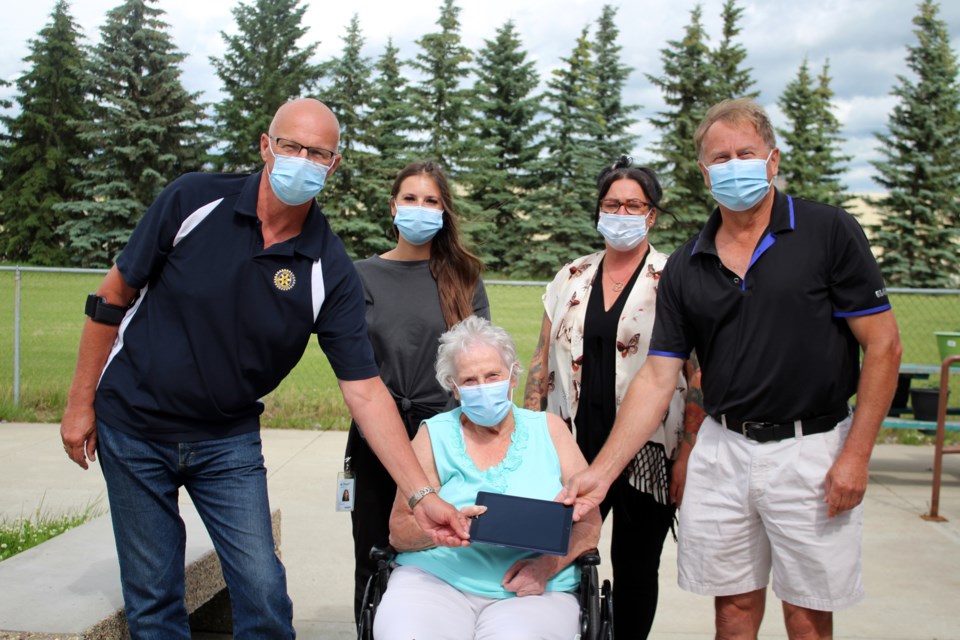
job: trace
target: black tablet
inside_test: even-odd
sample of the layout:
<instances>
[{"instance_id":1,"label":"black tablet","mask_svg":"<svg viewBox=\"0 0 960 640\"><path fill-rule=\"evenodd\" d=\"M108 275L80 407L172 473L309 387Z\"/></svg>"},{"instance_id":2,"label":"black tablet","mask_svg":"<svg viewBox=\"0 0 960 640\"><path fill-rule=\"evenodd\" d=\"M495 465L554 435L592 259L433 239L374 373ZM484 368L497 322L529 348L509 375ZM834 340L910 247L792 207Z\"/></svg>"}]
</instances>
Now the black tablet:
<instances>
[{"instance_id":1,"label":"black tablet","mask_svg":"<svg viewBox=\"0 0 960 640\"><path fill-rule=\"evenodd\" d=\"M487 510L470 524L471 543L484 543L556 555L566 555L568 551L573 512L573 507L558 502L493 493L481 491L477 495L476 504L486 506Z\"/></svg>"}]
</instances>

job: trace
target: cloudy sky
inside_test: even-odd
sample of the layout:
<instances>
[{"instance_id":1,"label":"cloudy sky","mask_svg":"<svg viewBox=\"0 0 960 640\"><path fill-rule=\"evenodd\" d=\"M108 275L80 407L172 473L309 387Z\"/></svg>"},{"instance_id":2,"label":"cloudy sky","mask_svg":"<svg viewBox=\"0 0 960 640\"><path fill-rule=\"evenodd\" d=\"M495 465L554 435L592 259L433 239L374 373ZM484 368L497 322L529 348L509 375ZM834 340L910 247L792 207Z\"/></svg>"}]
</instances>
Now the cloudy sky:
<instances>
[{"instance_id":1,"label":"cloudy sky","mask_svg":"<svg viewBox=\"0 0 960 640\"><path fill-rule=\"evenodd\" d=\"M745 12L741 20L740 40L749 53L745 64L751 68L761 100L778 126L785 124L775 103L805 57L816 74L828 58L836 108L846 140L844 151L853 157L844 181L853 193L877 192L869 160L878 158L873 132L884 130L895 101L890 94L898 74L907 74L906 46L916 44L912 21L917 2L901 0L739 0ZM541 81L569 55L583 26L594 23L604 3L600 0L459 0L463 42L477 51L507 19L512 19L541 75ZM636 132L641 138L631 155L641 162L653 158L647 148L659 137L646 120L665 108L659 92L644 74L661 75L661 52L669 40L680 40L697 0L647 0L627 2L609 1L619 7L618 18L623 60L634 68L626 93L628 103L638 105ZM305 18L310 42L321 41L315 54L318 61L337 55L342 46L341 36L352 15L357 13L366 41L366 53L375 58L391 36L405 58L412 58L418 50L414 40L435 29L441 0L380 0L346 1L302 0L309 5ZM232 9L239 0L159 0L177 47L189 56L183 66L183 82L189 91L203 91L203 101L214 102L221 98L220 85L208 58L223 54L221 31L234 32ZM6 37L0 40L0 77L13 81L23 70L29 42L48 21L55 0L31 0L4 15ZM117 0L72 0L71 11L90 43L96 41L107 11L121 2ZM960 2L942 1L939 17L946 22L955 52L960 51ZM722 0L702 0L705 28L714 46L720 38Z\"/></svg>"}]
</instances>

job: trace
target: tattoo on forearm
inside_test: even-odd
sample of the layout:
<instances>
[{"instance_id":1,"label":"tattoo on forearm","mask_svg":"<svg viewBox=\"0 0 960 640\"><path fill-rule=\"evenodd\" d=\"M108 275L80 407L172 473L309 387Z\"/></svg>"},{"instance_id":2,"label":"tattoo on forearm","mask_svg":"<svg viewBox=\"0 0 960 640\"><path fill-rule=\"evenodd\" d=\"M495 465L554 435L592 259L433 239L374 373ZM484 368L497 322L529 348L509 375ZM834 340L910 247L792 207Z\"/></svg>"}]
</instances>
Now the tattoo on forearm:
<instances>
[{"instance_id":1,"label":"tattoo on forearm","mask_svg":"<svg viewBox=\"0 0 960 640\"><path fill-rule=\"evenodd\" d=\"M527 382L525 386L524 407L530 410L539 411L545 411L547 404L546 391L544 387L544 381L543 371L545 364L549 330L548 321L545 315L537 345L531 360L531 364L528 373Z\"/></svg>"},{"instance_id":2,"label":"tattoo on forearm","mask_svg":"<svg viewBox=\"0 0 960 640\"><path fill-rule=\"evenodd\" d=\"M542 409L540 408L543 395L543 390L542 386L543 380L541 373L542 365L538 362L532 366L529 372L525 388L524 403L525 408L536 411Z\"/></svg>"},{"instance_id":3,"label":"tattoo on forearm","mask_svg":"<svg viewBox=\"0 0 960 640\"><path fill-rule=\"evenodd\" d=\"M684 431L697 432L706 415L703 402L703 395L701 387L697 386L691 386L687 393L684 415Z\"/></svg>"}]
</instances>

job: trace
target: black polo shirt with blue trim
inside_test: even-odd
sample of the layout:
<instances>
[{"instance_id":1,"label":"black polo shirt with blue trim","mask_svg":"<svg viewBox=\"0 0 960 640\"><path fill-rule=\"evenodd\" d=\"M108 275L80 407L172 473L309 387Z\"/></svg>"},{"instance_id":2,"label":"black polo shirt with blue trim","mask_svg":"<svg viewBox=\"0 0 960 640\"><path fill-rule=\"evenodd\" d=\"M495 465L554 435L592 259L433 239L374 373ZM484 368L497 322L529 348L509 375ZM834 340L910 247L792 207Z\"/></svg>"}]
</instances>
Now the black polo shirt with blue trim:
<instances>
[{"instance_id":1,"label":"black polo shirt with blue trim","mask_svg":"<svg viewBox=\"0 0 960 640\"><path fill-rule=\"evenodd\" d=\"M125 317L99 383L95 403L96 415L107 425L145 439L164 441L199 441L230 436L257 430L263 405L260 399L274 389L297 363L314 333L339 380L367 379L378 374L365 323L365 304L359 277L342 244L314 201L299 236L265 249L256 210L261 174L193 174L184 175L165 188L138 224L116 264L127 285L140 290L140 295Z\"/></svg>"},{"instance_id":2,"label":"black polo shirt with blue trim","mask_svg":"<svg viewBox=\"0 0 960 640\"><path fill-rule=\"evenodd\" d=\"M891 308L880 271L861 227L851 215L839 208L776 193L769 226L755 249L744 278L725 268L719 258L714 240L722 219L717 208L700 233L682 246L670 257L659 282L655 323L648 353L685 359L695 349L701 364L705 410L711 415L729 414L745 419L778 422L820 416L842 409L856 390L859 376L859 344L847 324L847 318L878 313Z\"/></svg>"}]
</instances>

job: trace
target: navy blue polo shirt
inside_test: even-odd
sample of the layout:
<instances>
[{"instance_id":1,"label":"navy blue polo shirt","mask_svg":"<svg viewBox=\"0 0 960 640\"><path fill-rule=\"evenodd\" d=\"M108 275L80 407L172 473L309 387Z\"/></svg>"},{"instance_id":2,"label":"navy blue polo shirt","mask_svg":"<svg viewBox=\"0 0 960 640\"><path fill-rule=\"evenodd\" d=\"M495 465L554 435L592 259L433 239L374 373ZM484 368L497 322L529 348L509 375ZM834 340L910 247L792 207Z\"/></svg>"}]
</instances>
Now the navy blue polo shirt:
<instances>
[{"instance_id":1,"label":"navy blue polo shirt","mask_svg":"<svg viewBox=\"0 0 960 640\"><path fill-rule=\"evenodd\" d=\"M359 380L379 374L367 335L363 292L357 273L342 244L314 202L298 236L265 249L256 210L261 175L211 174L194 173L183 176L166 187L138 224L116 264L127 285L140 290L140 296L127 313L99 383L95 404L96 416L110 426L142 438L163 441L201 441L256 431L263 408L260 398L272 391L298 362L314 332L338 379Z\"/></svg>"},{"instance_id":2,"label":"navy blue polo shirt","mask_svg":"<svg viewBox=\"0 0 960 640\"><path fill-rule=\"evenodd\" d=\"M859 376L859 345L846 322L849 317L873 314L890 309L882 276L860 225L851 215L839 208L776 193L769 226L758 244L743 279L722 265L714 242L722 218L717 208L699 234L679 248L669 259L659 282L655 324L649 354L685 358L695 349L701 364L705 410L711 415L729 414L740 418L778 422L825 415L843 408L856 390Z\"/></svg>"}]
</instances>

